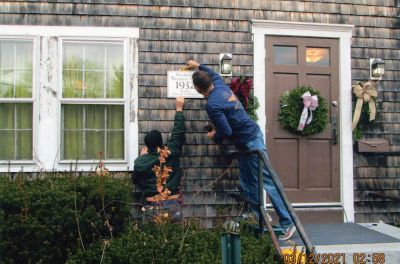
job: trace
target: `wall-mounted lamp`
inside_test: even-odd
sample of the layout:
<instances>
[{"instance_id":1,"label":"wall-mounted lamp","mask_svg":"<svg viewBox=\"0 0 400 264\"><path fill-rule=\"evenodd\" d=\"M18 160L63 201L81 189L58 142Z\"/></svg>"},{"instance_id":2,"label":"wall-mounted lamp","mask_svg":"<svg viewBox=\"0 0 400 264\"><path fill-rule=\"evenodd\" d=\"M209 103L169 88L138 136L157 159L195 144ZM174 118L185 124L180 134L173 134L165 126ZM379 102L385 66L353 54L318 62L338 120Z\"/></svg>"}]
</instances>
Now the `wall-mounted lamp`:
<instances>
[{"instance_id":1,"label":"wall-mounted lamp","mask_svg":"<svg viewBox=\"0 0 400 264\"><path fill-rule=\"evenodd\" d=\"M383 75L384 75L385 71L384 65L385 63L384 61L378 58L370 58L370 79L373 80L381 80Z\"/></svg>"},{"instance_id":2,"label":"wall-mounted lamp","mask_svg":"<svg viewBox=\"0 0 400 264\"><path fill-rule=\"evenodd\" d=\"M223 76L232 76L232 54L230 53L223 53L221 54L220 55L220 75Z\"/></svg>"}]
</instances>

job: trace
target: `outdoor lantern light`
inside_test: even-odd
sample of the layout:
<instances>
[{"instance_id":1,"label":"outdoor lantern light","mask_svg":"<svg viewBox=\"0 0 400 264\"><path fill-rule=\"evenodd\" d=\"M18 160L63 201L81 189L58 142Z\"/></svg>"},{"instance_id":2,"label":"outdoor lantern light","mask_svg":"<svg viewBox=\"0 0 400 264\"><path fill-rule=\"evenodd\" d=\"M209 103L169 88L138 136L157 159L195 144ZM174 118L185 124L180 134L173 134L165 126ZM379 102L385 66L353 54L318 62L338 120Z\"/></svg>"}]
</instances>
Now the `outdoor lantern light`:
<instances>
[{"instance_id":1,"label":"outdoor lantern light","mask_svg":"<svg viewBox=\"0 0 400 264\"><path fill-rule=\"evenodd\" d=\"M373 80L381 80L383 75L385 72L384 66L385 62L382 60L378 58L370 58L370 78Z\"/></svg>"},{"instance_id":2,"label":"outdoor lantern light","mask_svg":"<svg viewBox=\"0 0 400 264\"><path fill-rule=\"evenodd\" d=\"M220 75L223 76L232 76L232 54L228 53L222 53L224 54L220 54Z\"/></svg>"}]
</instances>

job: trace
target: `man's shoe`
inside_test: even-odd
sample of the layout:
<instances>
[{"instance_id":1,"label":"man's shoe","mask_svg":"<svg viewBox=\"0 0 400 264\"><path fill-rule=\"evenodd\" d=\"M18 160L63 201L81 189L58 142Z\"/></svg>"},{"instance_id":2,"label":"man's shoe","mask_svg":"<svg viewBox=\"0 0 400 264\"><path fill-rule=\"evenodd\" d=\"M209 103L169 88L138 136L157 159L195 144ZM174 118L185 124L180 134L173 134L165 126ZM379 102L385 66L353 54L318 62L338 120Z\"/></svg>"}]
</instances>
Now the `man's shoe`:
<instances>
[{"instance_id":1,"label":"man's shoe","mask_svg":"<svg viewBox=\"0 0 400 264\"><path fill-rule=\"evenodd\" d=\"M296 227L297 226L294 225L290 226L282 230L282 235L280 235L278 239L281 240L287 240L291 238L296 231Z\"/></svg>"}]
</instances>

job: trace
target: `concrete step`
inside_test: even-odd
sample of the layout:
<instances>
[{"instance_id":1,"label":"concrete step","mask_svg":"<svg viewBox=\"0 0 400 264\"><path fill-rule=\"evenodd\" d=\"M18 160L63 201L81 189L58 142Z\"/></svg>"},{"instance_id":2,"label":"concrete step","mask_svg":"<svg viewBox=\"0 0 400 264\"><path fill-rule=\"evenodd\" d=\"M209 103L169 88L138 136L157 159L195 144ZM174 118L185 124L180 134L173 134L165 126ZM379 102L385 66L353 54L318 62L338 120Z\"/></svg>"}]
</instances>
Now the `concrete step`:
<instances>
[{"instance_id":1,"label":"concrete step","mask_svg":"<svg viewBox=\"0 0 400 264\"><path fill-rule=\"evenodd\" d=\"M400 264L400 229L384 223L368 223L362 224L346 223L334 224L305 224L304 227L308 236L315 248L315 251L312 257L315 263L355 263L360 264L364 263L381 264ZM293 245L297 245L298 250L304 249L302 241L297 231L289 241L281 241L281 248L293 248ZM285 256L287 263L298 263L293 261L293 256Z\"/></svg>"}]
</instances>

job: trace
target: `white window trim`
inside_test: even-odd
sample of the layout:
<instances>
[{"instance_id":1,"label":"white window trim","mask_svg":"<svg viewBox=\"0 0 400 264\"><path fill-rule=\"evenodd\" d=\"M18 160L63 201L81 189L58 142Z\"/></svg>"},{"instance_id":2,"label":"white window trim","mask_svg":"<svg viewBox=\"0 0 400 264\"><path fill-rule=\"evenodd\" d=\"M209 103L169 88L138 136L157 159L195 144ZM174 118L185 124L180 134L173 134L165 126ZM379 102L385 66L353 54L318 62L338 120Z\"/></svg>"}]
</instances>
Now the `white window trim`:
<instances>
[{"instance_id":1,"label":"white window trim","mask_svg":"<svg viewBox=\"0 0 400 264\"><path fill-rule=\"evenodd\" d=\"M70 38L84 40L122 40L124 44L124 88L124 98L108 100L91 99L92 102L100 103L105 102L124 103L124 121L125 128L124 137L125 151L124 155L125 159L120 161L105 161L106 167L111 171L124 171L133 169L133 161L137 157L138 141L138 124L137 120L138 98L138 50L139 28L99 27L29 26L0 25L1 38L22 39L30 39L34 41L34 69L32 98L34 103L33 126L33 149L34 161L13 161L0 163L0 172L9 172L66 171L74 170L83 171L93 171L98 163L98 160L89 161L71 162L60 160L61 110L61 100L71 102L75 99L61 99L61 63L61 48L62 39Z\"/></svg>"},{"instance_id":2,"label":"white window trim","mask_svg":"<svg viewBox=\"0 0 400 264\"><path fill-rule=\"evenodd\" d=\"M62 116L62 104L88 104L109 105L116 104L124 106L124 114L126 110L129 103L127 99L130 91L129 90L127 79L129 77L127 73L129 70L124 70L124 83L123 98L109 98L111 99L103 98L98 99L96 98L89 99L79 98L62 98L62 89L63 85L61 77L59 81L60 92L58 93L59 101L60 101L59 108L60 117ZM62 63L63 45L64 41L76 41L77 43L90 42L96 42L96 41L105 43L110 40L118 42L123 45L123 54L127 54L128 50L127 46L129 42L125 39L119 39L97 38L85 38L81 37L77 38L71 37L61 37L58 42L59 48L58 47L60 60L59 67L59 76L62 76ZM126 144L128 135L124 134L124 159L120 160L108 160L107 163L110 164L127 164L128 161L127 152L128 145ZM58 156L58 164L67 164L69 167L71 163L77 163L73 160L61 160L61 152ZM63 148L62 143L62 119L60 118L60 129L59 137L58 142L60 142L60 150L64 149ZM82 164L91 165L97 161L95 160L79 160L77 164ZM124 55L123 61L124 63L124 69L127 69L128 69L127 56ZM124 128L129 127L128 121L124 115Z\"/></svg>"},{"instance_id":3,"label":"white window trim","mask_svg":"<svg viewBox=\"0 0 400 264\"><path fill-rule=\"evenodd\" d=\"M32 159L28 160L14 160L8 161L4 160L0 160L0 172L7 171L13 171L15 163L19 168L26 166L32 166L35 162L35 148L37 141L37 127L38 119L37 98L37 94L36 89L38 82L38 70L39 62L38 64L39 48L39 38L34 36L15 36L9 35L4 34L0 35L0 39L19 40L27 40L32 41L33 46L32 48L33 52L32 61L32 98L0 98L0 103L32 103L32 107L33 111L32 116Z\"/></svg>"},{"instance_id":4,"label":"white window trim","mask_svg":"<svg viewBox=\"0 0 400 264\"><path fill-rule=\"evenodd\" d=\"M288 36L334 38L339 40L339 89L340 125L339 129L340 143L340 160L341 204L344 210L344 221L354 222L354 201L353 178L353 155L352 140L351 121L352 117L351 98L351 41L353 25L330 24L310 23L278 21L260 20L252 20L252 29L254 45L254 52L253 56L254 60L254 91L261 105L257 111L259 118L258 123L265 135L266 116L265 111L266 100L265 87L266 80L265 73L265 58L266 54L265 45L265 35Z\"/></svg>"}]
</instances>

